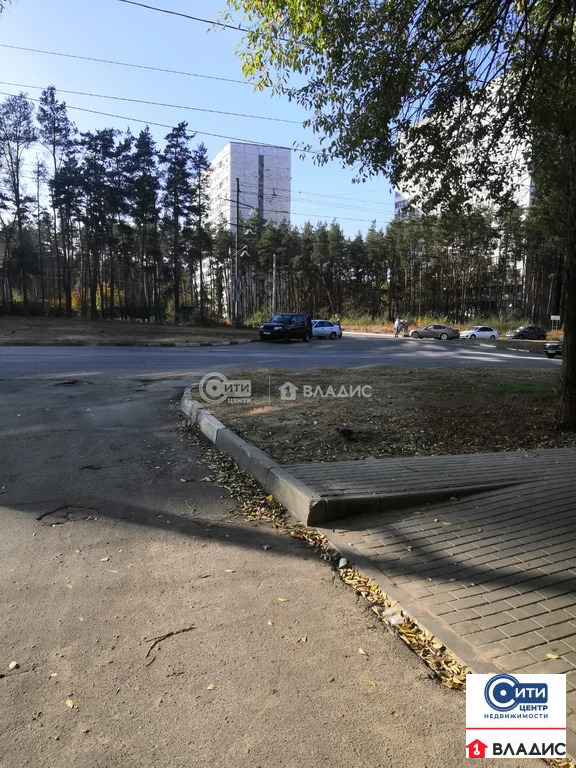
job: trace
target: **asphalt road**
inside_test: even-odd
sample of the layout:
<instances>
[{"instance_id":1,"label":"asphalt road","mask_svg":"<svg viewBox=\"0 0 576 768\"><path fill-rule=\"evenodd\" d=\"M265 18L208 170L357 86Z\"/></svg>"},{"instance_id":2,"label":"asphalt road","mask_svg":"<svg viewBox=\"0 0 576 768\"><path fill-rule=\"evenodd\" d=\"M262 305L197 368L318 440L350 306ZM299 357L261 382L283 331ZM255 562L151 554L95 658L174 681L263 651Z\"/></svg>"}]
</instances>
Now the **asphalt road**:
<instances>
[{"instance_id":1,"label":"asphalt road","mask_svg":"<svg viewBox=\"0 0 576 768\"><path fill-rule=\"evenodd\" d=\"M553 368L562 364L559 360L548 360L544 355L439 341L385 338L356 335L333 341L316 340L307 344L292 342L288 345L277 343L257 343L233 346L181 348L129 347L0 347L0 378L19 376L36 376L66 374L93 376L114 374L127 375L152 374L202 374L213 371L228 373L235 370L261 368L289 369L311 369L325 367L345 368L384 365L412 367L491 367L514 368Z\"/></svg>"},{"instance_id":2,"label":"asphalt road","mask_svg":"<svg viewBox=\"0 0 576 768\"><path fill-rule=\"evenodd\" d=\"M117 768L253 768L398 767L457 768L465 763L465 697L430 680L426 668L401 640L385 630L372 613L307 546L265 524L245 521L232 497L209 479L213 469L203 463L204 445L189 442L177 428L177 400L182 390L181 378L119 375L60 378L75 363L81 371L103 372L110 363L154 371L177 360L182 367L198 351L71 349L63 350L3 350L13 359L12 376L0 375L0 693L0 767L5 768ZM314 356L303 344L284 351ZM16 372L44 371L41 376L15 377Z\"/></svg>"}]
</instances>

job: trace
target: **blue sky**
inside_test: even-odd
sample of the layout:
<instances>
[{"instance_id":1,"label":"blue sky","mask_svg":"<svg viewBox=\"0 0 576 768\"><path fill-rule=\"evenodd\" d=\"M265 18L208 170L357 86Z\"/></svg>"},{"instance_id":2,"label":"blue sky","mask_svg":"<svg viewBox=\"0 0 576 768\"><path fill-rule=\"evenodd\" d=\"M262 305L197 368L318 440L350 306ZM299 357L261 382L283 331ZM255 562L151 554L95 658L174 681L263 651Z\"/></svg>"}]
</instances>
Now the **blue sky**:
<instances>
[{"instance_id":1,"label":"blue sky","mask_svg":"<svg viewBox=\"0 0 576 768\"><path fill-rule=\"evenodd\" d=\"M148 121L173 126L184 119L206 145L211 158L227 143L227 139L206 134L216 134L235 139L291 146L295 143L318 145L319 137L301 127L306 112L285 99L254 91L249 85L98 63L0 47L0 81L41 87L37 88L0 84L1 93L27 92L31 98L38 98L42 88L52 84L60 91L59 97L69 105L118 115L112 117L72 110L68 113L81 131L112 126L124 130L129 124L134 134ZM243 81L237 49L243 35L233 30L211 30L207 25L111 0L92 2L74 0L14 0L0 18L0 44L113 60ZM335 161L319 168L309 155L304 161L295 151L292 163L292 224L337 219L348 235L365 232L374 218L378 226L384 226L393 216L393 194L385 178L374 179L361 185L352 183L354 172ZM225 4L224 0L141 0L146 3L208 19L217 19ZM271 121L61 93L67 90L276 118ZM151 129L160 146L168 129L151 125Z\"/></svg>"}]
</instances>

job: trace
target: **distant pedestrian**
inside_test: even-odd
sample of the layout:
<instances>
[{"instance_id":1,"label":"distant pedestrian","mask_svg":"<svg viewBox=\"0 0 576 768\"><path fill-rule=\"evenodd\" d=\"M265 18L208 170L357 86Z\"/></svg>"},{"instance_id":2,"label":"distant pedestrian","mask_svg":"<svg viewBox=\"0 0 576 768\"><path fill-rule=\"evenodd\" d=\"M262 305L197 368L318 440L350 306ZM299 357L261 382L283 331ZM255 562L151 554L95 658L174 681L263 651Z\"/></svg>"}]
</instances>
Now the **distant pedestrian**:
<instances>
[{"instance_id":1,"label":"distant pedestrian","mask_svg":"<svg viewBox=\"0 0 576 768\"><path fill-rule=\"evenodd\" d=\"M399 318L396 318L394 324L395 337L396 339L399 335L402 325L402 324Z\"/></svg>"}]
</instances>

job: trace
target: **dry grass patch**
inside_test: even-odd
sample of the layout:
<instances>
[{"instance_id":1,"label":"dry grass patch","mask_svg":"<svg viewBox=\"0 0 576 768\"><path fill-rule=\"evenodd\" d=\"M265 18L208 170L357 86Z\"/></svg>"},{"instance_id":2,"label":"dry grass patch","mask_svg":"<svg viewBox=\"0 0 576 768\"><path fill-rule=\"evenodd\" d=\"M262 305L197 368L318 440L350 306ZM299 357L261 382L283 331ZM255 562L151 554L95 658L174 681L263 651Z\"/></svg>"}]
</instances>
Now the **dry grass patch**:
<instances>
[{"instance_id":1,"label":"dry grass patch","mask_svg":"<svg viewBox=\"0 0 576 768\"><path fill-rule=\"evenodd\" d=\"M576 445L576 435L558 430L553 426L557 401L558 371L463 369L409 369L380 367L363 370L329 370L290 372L245 371L237 374L238 378L251 378L253 395L250 404L222 404L211 409L226 425L282 463L337 460L406 455L434 455L562 447ZM337 393L341 387L369 386L373 395L368 398L302 397L303 385L325 389L331 384ZM295 401L281 401L278 388L288 380L299 388ZM343 437L336 428L354 429L352 437Z\"/></svg>"},{"instance_id":2,"label":"dry grass patch","mask_svg":"<svg viewBox=\"0 0 576 768\"><path fill-rule=\"evenodd\" d=\"M15 344L19 343L36 345L60 343L66 344L85 343L137 344L203 342L256 339L257 335L256 331L248 329L239 329L224 325L211 327L177 326L167 323L160 325L154 323L111 321L94 321L75 318L65 319L34 317L27 318L6 316L0 318L0 344L7 343Z\"/></svg>"}]
</instances>

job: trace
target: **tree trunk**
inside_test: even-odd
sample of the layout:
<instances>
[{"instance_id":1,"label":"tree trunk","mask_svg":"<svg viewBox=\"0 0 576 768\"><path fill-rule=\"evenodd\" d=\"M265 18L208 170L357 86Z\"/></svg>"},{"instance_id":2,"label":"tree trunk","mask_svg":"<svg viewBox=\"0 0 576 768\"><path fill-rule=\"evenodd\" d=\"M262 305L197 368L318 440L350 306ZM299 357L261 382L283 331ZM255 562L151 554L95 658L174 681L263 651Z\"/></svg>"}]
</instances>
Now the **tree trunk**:
<instances>
[{"instance_id":1,"label":"tree trunk","mask_svg":"<svg viewBox=\"0 0 576 768\"><path fill-rule=\"evenodd\" d=\"M567 218L567 248L563 274L563 301L564 315L563 322L565 342L563 352L563 365L562 374L561 397L559 412L559 423L562 428L576 431L576 129L565 139L565 156L568 181L566 214Z\"/></svg>"}]
</instances>

